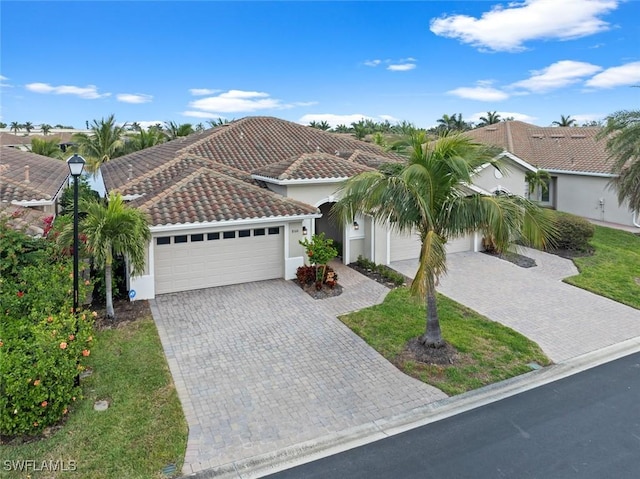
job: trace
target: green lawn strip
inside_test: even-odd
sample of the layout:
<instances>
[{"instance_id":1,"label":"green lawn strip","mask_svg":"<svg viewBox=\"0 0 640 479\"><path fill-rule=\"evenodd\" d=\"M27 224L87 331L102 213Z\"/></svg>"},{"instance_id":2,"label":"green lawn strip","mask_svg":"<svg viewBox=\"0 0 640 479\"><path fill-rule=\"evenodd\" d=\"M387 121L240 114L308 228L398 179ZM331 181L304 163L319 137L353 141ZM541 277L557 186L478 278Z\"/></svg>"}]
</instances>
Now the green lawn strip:
<instances>
[{"instance_id":1,"label":"green lawn strip","mask_svg":"<svg viewBox=\"0 0 640 479\"><path fill-rule=\"evenodd\" d=\"M345 324L381 354L405 373L440 389L449 395L459 394L530 371L528 363L535 362L541 365L549 365L550 361L535 343L507 327L492 321L442 295L438 295L439 314L444 339L459 351L459 359L455 364L446 366L430 365L407 359L403 352L406 341L423 334L425 327L425 308L423 303L411 297L407 288L399 288L390 292L382 304L339 317Z\"/></svg>"},{"instance_id":2,"label":"green lawn strip","mask_svg":"<svg viewBox=\"0 0 640 479\"><path fill-rule=\"evenodd\" d=\"M59 474L54 477L127 478L163 478L161 471L167 464L175 464L180 472L186 448L187 426L155 326L151 318L147 318L110 330L99 332L90 356L93 375L82 380L84 399L78 401L66 424L50 438L19 446L3 446L0 455L5 460L35 460L37 464L45 460L74 460L78 471ZM93 410L94 401L108 399L111 405L107 411L97 412ZM2 470L0 477L25 477L25 473L12 475ZM32 478L52 477L48 472L30 474Z\"/></svg>"},{"instance_id":3,"label":"green lawn strip","mask_svg":"<svg viewBox=\"0 0 640 479\"><path fill-rule=\"evenodd\" d=\"M586 257L575 258L574 261L581 274L565 279L565 282L638 309L640 309L640 249L640 237L628 232L597 226L591 242L595 249L594 255Z\"/></svg>"}]
</instances>

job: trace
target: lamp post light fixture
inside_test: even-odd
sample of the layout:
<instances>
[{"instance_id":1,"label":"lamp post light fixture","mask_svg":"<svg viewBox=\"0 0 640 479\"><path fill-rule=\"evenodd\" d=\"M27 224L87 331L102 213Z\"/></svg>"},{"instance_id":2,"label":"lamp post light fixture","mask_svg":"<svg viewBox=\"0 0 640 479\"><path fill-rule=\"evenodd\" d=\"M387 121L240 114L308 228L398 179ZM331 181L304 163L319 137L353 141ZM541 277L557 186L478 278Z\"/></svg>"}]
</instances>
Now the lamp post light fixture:
<instances>
[{"instance_id":1,"label":"lamp post light fixture","mask_svg":"<svg viewBox=\"0 0 640 479\"><path fill-rule=\"evenodd\" d=\"M79 249L78 226L78 179L82 172L86 163L86 161L80 156L75 154L66 161L71 175L74 181L74 203L73 226L73 310L73 314L76 315L78 310L79 298Z\"/></svg>"}]
</instances>

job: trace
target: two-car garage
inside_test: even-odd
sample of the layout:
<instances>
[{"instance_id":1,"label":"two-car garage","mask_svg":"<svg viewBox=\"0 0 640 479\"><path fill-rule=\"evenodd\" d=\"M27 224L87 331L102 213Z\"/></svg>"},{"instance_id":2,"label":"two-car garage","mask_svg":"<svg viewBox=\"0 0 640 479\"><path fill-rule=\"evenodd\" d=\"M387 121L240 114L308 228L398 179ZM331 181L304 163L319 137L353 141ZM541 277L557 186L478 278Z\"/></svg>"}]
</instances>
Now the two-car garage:
<instances>
[{"instance_id":1,"label":"two-car garage","mask_svg":"<svg viewBox=\"0 0 640 479\"><path fill-rule=\"evenodd\" d=\"M271 227L248 228L220 231L198 231L158 235L153 238L155 293L160 294L284 277L284 235L282 226Z\"/></svg>"},{"instance_id":2,"label":"two-car garage","mask_svg":"<svg viewBox=\"0 0 640 479\"><path fill-rule=\"evenodd\" d=\"M390 245L389 250L390 262L413 259L419 258L420 253L421 243L417 234L406 235L395 232L391 232L389 241ZM473 251L473 235L468 235L449 240L446 245L446 250L448 254L469 251Z\"/></svg>"}]
</instances>

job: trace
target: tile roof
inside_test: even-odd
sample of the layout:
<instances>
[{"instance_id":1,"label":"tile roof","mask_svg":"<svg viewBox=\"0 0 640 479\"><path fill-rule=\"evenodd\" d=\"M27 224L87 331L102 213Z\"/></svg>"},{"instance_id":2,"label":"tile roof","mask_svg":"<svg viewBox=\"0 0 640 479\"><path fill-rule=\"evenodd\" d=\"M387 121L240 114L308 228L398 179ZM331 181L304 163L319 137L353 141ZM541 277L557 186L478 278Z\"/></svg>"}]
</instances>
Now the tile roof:
<instances>
[{"instance_id":1,"label":"tile roof","mask_svg":"<svg viewBox=\"0 0 640 479\"><path fill-rule=\"evenodd\" d=\"M541 127L518 121L508 121L475 129L465 133L478 142L497 146L508 151L537 168L588 173L600 173L609 174L612 165L605 148L605 141L597 141L595 137L600 132L600 127Z\"/></svg>"},{"instance_id":2,"label":"tile roof","mask_svg":"<svg viewBox=\"0 0 640 479\"><path fill-rule=\"evenodd\" d=\"M101 167L107 191L117 191L125 195L143 195L131 203L148 211L154 225L310 214L317 212L316 208L281 196L265 188L260 188L261 183L251 178L251 172L258 171L263 176L276 178L282 175L292 178L306 179L321 178L344 178L368 169L368 163L378 163L404 161L399 155L387 152L372 144L271 117L248 117L222 126L111 160Z\"/></svg>"},{"instance_id":3,"label":"tile roof","mask_svg":"<svg viewBox=\"0 0 640 479\"><path fill-rule=\"evenodd\" d=\"M245 219L254 219L316 214L318 209L305 204L273 193L267 190L217 172L202 166L155 196L151 197L143 197L132 203L147 213L154 225L180 224Z\"/></svg>"},{"instance_id":4,"label":"tile roof","mask_svg":"<svg viewBox=\"0 0 640 479\"><path fill-rule=\"evenodd\" d=\"M0 201L10 202L14 200L21 201L48 201L53 200L63 186L69 175L68 165L63 161L7 147L0 147ZM28 171L28 182L26 180Z\"/></svg>"},{"instance_id":5,"label":"tile roof","mask_svg":"<svg viewBox=\"0 0 640 479\"><path fill-rule=\"evenodd\" d=\"M42 236L44 233L44 219L52 215L36 209L0 202L0 217L7 218L7 225L14 230L22 231L31 236Z\"/></svg>"},{"instance_id":6,"label":"tile roof","mask_svg":"<svg viewBox=\"0 0 640 479\"><path fill-rule=\"evenodd\" d=\"M325 153L305 153L296 157L289 158L257 169L253 171L254 175L281 180L335 179L345 179L362 172L372 170L372 168Z\"/></svg>"}]
</instances>

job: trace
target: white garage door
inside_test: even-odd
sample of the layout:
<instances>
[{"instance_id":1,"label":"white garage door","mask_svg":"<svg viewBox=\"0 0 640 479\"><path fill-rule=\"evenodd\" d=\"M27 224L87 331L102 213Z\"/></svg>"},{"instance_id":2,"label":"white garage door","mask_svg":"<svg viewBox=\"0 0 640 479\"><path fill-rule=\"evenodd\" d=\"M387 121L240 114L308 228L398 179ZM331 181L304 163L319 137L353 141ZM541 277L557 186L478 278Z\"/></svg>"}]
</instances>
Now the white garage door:
<instances>
[{"instance_id":1,"label":"white garage door","mask_svg":"<svg viewBox=\"0 0 640 479\"><path fill-rule=\"evenodd\" d=\"M283 231L281 227L271 228L255 228L230 231L164 236L154 238L154 269L156 294L183 291L284 277L284 262Z\"/></svg>"},{"instance_id":2,"label":"white garage door","mask_svg":"<svg viewBox=\"0 0 640 479\"><path fill-rule=\"evenodd\" d=\"M392 232L391 237L391 244L390 251L391 261L398 261L418 258L420 254L420 242L417 234L409 235L402 235ZM454 253L468 251L472 250L472 235L470 235L447 241L446 248L447 253Z\"/></svg>"}]
</instances>

